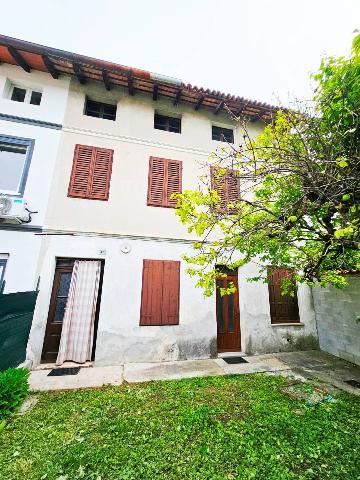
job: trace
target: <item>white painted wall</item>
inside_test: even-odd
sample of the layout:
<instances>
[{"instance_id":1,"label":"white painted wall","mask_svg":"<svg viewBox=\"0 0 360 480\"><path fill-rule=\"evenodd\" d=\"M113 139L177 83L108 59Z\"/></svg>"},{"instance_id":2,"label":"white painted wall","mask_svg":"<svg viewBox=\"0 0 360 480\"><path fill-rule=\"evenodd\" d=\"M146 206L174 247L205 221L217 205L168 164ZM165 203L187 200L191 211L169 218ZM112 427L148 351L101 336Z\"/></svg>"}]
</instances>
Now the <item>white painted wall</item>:
<instances>
[{"instance_id":1,"label":"white painted wall","mask_svg":"<svg viewBox=\"0 0 360 480\"><path fill-rule=\"evenodd\" d=\"M198 358L207 358L216 353L216 333L215 298L203 298L202 290L194 288L194 280L185 273L185 264L181 262L180 285L180 324L176 326L139 326L141 297L143 259L172 260L181 260L181 254L188 250L189 245L183 243L79 236L49 236L44 242L42 260L40 290L28 346L28 358L35 367L40 361L55 267L56 257L81 258L105 258L105 264L95 360L95 364L100 365L120 364L126 362L141 362ZM131 251L127 254L121 253L121 246L125 243L131 246ZM99 250L106 250L105 256L99 255Z\"/></svg>"},{"instance_id":2,"label":"white painted wall","mask_svg":"<svg viewBox=\"0 0 360 480\"><path fill-rule=\"evenodd\" d=\"M19 67L3 64L0 68L0 114L13 115L18 117L62 124L65 111L69 82L69 78L61 78L55 81L49 74L33 71L27 74ZM23 197L28 201L29 209L38 213L32 214L32 221L27 225L31 227L41 227L44 223L45 214L51 192L51 184L61 136L61 130L53 129L0 119L0 135L24 138L34 140L34 146ZM19 291L33 290L36 286L39 253L41 248L42 237L32 232L3 229L0 223L0 252L9 255L5 276L6 286L4 292L9 293ZM10 81L19 86L30 87L43 92L42 100L39 106L8 100L8 89Z\"/></svg>"},{"instance_id":3,"label":"white painted wall","mask_svg":"<svg viewBox=\"0 0 360 480\"><path fill-rule=\"evenodd\" d=\"M32 232L24 232L0 230L0 253L9 255L7 262L4 279L5 285L4 293L9 293L34 290L38 281L37 272L37 263L41 246L41 237L37 236Z\"/></svg>"},{"instance_id":4,"label":"white painted wall","mask_svg":"<svg viewBox=\"0 0 360 480\"><path fill-rule=\"evenodd\" d=\"M28 201L30 210L39 212L32 215L32 221L29 225L43 225L46 211L50 194L50 190L54 172L55 162L57 157L60 141L61 131L47 128L20 123L12 122L0 119L0 135L31 139L35 142L23 197Z\"/></svg>"},{"instance_id":5,"label":"white painted wall","mask_svg":"<svg viewBox=\"0 0 360 480\"><path fill-rule=\"evenodd\" d=\"M147 206L149 156L156 156L183 161L183 190L198 188L198 177L208 171L203 168L209 154L224 143L211 140L211 126L213 122L231 127L235 126L227 114L220 114L216 116L205 108L196 113L192 107L181 104L174 108L170 99L153 102L151 97L136 93L133 98L119 88L107 92L102 85L88 82L84 87L72 81L64 124L64 134L54 177L53 191L46 222L48 228L76 231L117 233L175 238L190 238L185 228L180 225L173 209ZM73 159L74 148L77 143L113 149L114 155L109 200L105 202L99 201L69 198L67 194ZM116 121L112 121L90 117L83 115L86 93L91 99L118 104ZM167 113L176 112L182 115L182 134L177 134L154 129L154 109ZM260 125L254 124L252 128L254 134L260 130ZM235 127L235 143L240 142L239 133Z\"/></svg>"},{"instance_id":6,"label":"white painted wall","mask_svg":"<svg viewBox=\"0 0 360 480\"><path fill-rule=\"evenodd\" d=\"M7 64L0 64L0 113L59 124L63 123L68 93L70 78L65 76L60 76L57 80L52 78L50 74L33 70L29 73L25 72L21 67ZM9 99L9 84L11 83L21 87L30 88L42 92L42 99L40 105L33 105L26 103L16 102Z\"/></svg>"},{"instance_id":7,"label":"white painted wall","mask_svg":"<svg viewBox=\"0 0 360 480\"><path fill-rule=\"evenodd\" d=\"M278 352L279 351L284 351L314 349L318 348L317 333L314 309L313 308L312 293L310 288L304 285L300 286L297 294L298 298L300 323L286 326L271 324L270 307L269 300L268 285L261 282L248 282L246 278L258 276L259 272L258 266L254 263L250 263L239 270L239 288L240 320L242 337L241 342L243 351L249 354Z\"/></svg>"}]
</instances>

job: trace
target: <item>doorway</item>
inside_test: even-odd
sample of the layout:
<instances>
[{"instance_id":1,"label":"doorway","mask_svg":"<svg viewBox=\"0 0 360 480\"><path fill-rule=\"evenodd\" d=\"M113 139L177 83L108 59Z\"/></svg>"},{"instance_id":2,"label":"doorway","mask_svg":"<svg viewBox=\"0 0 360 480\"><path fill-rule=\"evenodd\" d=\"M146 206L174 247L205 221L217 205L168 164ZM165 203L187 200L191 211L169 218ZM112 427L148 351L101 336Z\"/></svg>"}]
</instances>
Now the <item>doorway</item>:
<instances>
[{"instance_id":1,"label":"doorway","mask_svg":"<svg viewBox=\"0 0 360 480\"><path fill-rule=\"evenodd\" d=\"M51 296L43 347L41 361L43 363L55 363L58 355L65 311L66 306L69 294L69 291L74 264L77 259L57 259ZM104 261L101 259L100 277L99 281L98 294L95 314L93 342L91 360L94 360L96 342L98 321L101 299L102 286L104 266Z\"/></svg>"},{"instance_id":2,"label":"doorway","mask_svg":"<svg viewBox=\"0 0 360 480\"><path fill-rule=\"evenodd\" d=\"M217 323L217 346L218 352L222 352L241 351L240 315L239 308L238 270L226 270L222 269L223 272L227 274L226 278L217 279L216 284L216 301ZM229 295L220 296L220 288L228 288L231 282L236 288L236 292Z\"/></svg>"}]
</instances>

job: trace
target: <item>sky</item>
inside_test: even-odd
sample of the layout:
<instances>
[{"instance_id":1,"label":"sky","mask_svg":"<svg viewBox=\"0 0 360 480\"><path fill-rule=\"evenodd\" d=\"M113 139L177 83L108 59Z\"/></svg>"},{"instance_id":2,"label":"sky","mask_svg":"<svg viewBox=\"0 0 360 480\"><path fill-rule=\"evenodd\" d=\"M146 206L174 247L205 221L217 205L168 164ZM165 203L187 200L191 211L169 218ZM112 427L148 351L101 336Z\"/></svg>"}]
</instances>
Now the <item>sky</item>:
<instances>
[{"instance_id":1,"label":"sky","mask_svg":"<svg viewBox=\"0 0 360 480\"><path fill-rule=\"evenodd\" d=\"M1 12L1 33L13 37L178 78L187 83L270 103L289 103L293 97L303 100L311 97L310 73L318 68L322 55L347 55L350 50L354 30L360 27L360 0L146 0L17 0L16 3L0 0Z\"/></svg>"}]
</instances>

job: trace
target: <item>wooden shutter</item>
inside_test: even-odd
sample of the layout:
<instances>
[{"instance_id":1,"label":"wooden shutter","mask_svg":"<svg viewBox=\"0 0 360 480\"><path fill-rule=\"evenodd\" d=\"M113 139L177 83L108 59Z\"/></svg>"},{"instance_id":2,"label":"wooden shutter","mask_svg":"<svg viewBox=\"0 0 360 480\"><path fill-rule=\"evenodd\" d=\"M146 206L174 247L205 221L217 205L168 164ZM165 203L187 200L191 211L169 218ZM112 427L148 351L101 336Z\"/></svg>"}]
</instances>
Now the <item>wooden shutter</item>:
<instances>
[{"instance_id":1,"label":"wooden shutter","mask_svg":"<svg viewBox=\"0 0 360 480\"><path fill-rule=\"evenodd\" d=\"M299 316L298 301L296 293L294 297L287 295L281 295L281 282L286 277L292 276L291 270L285 268L273 267L268 267L268 282L269 296L271 320L271 324L286 323L290 323L299 322L300 320Z\"/></svg>"},{"instance_id":2,"label":"wooden shutter","mask_svg":"<svg viewBox=\"0 0 360 480\"><path fill-rule=\"evenodd\" d=\"M140 326L163 325L179 325L179 305L180 283L180 261L143 260L142 294L141 299Z\"/></svg>"},{"instance_id":3,"label":"wooden shutter","mask_svg":"<svg viewBox=\"0 0 360 480\"><path fill-rule=\"evenodd\" d=\"M216 167L211 167L211 189L216 190L220 198L220 209L225 210L227 205L238 201L240 197L240 180L238 176L234 170L228 169L224 175L219 176L216 172ZM236 213L236 209L229 209L230 213Z\"/></svg>"},{"instance_id":4,"label":"wooden shutter","mask_svg":"<svg viewBox=\"0 0 360 480\"><path fill-rule=\"evenodd\" d=\"M111 174L112 168L113 150L83 145L75 145L73 165L68 192L68 196L81 198L101 200L108 200Z\"/></svg>"},{"instance_id":5,"label":"wooden shutter","mask_svg":"<svg viewBox=\"0 0 360 480\"><path fill-rule=\"evenodd\" d=\"M179 324L179 306L180 272L180 261L163 261L163 284L162 307L162 325L175 325Z\"/></svg>"},{"instance_id":6,"label":"wooden shutter","mask_svg":"<svg viewBox=\"0 0 360 480\"><path fill-rule=\"evenodd\" d=\"M182 186L182 161L165 159L156 157L150 157L149 167L148 190L148 195L147 204L153 206L171 207L175 208L177 201L169 199L173 193L181 192Z\"/></svg>"}]
</instances>

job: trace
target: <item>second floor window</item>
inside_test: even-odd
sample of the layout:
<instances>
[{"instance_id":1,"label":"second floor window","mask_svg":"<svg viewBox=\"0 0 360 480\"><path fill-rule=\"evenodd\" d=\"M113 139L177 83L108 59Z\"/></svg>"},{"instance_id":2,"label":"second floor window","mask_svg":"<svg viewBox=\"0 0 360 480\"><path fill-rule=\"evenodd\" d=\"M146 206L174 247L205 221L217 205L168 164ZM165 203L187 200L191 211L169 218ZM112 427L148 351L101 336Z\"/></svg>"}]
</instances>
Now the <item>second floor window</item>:
<instances>
[{"instance_id":1,"label":"second floor window","mask_svg":"<svg viewBox=\"0 0 360 480\"><path fill-rule=\"evenodd\" d=\"M26 181L31 159L32 148L34 141L32 140L24 139L13 137L0 137L0 192L5 194L18 196L23 194L25 187Z\"/></svg>"},{"instance_id":2,"label":"second floor window","mask_svg":"<svg viewBox=\"0 0 360 480\"><path fill-rule=\"evenodd\" d=\"M72 171L69 184L68 196L86 199L97 200L108 200L109 194L113 155L113 150L91 146L77 144L75 147Z\"/></svg>"},{"instance_id":3,"label":"second floor window","mask_svg":"<svg viewBox=\"0 0 360 480\"><path fill-rule=\"evenodd\" d=\"M154 119L154 128L157 129L171 132L176 133L181 133L181 118L167 116L159 114L155 112Z\"/></svg>"},{"instance_id":4,"label":"second floor window","mask_svg":"<svg viewBox=\"0 0 360 480\"><path fill-rule=\"evenodd\" d=\"M147 205L151 206L170 207L175 208L177 204L177 200L171 198L173 193L180 193L182 189L182 162L177 160L166 159L155 157L150 157L149 165L148 188L148 192Z\"/></svg>"},{"instance_id":5,"label":"second floor window","mask_svg":"<svg viewBox=\"0 0 360 480\"><path fill-rule=\"evenodd\" d=\"M230 143L234 143L234 137L233 130L231 129L221 127L213 125L212 128L212 139L218 141Z\"/></svg>"},{"instance_id":6,"label":"second floor window","mask_svg":"<svg viewBox=\"0 0 360 480\"><path fill-rule=\"evenodd\" d=\"M116 117L117 105L108 104L95 101L88 99L87 98L85 108L85 115L115 121Z\"/></svg>"},{"instance_id":7,"label":"second floor window","mask_svg":"<svg viewBox=\"0 0 360 480\"><path fill-rule=\"evenodd\" d=\"M10 100L25 103L29 103L33 105L40 105L42 97L42 93L31 89L17 86L13 86L11 90Z\"/></svg>"},{"instance_id":8,"label":"second floor window","mask_svg":"<svg viewBox=\"0 0 360 480\"><path fill-rule=\"evenodd\" d=\"M211 167L211 188L216 191L220 198L220 205L219 203L220 210L227 211L232 214L236 214L237 212L236 208L228 208L228 205L239 202L240 198L240 180L238 175L235 170L227 169L226 173L224 174L215 167Z\"/></svg>"}]
</instances>

